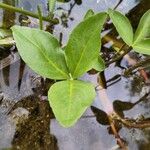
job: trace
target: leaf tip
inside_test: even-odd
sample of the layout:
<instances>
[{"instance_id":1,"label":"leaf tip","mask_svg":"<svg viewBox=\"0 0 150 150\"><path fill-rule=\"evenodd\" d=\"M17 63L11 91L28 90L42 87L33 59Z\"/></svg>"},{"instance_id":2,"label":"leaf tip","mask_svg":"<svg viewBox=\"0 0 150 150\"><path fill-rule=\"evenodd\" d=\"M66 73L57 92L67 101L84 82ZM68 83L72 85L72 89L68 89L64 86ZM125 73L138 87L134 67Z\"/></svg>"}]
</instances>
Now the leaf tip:
<instances>
[{"instance_id":1,"label":"leaf tip","mask_svg":"<svg viewBox=\"0 0 150 150\"><path fill-rule=\"evenodd\" d=\"M72 121L74 122L68 123L68 121L66 122L67 121L64 122L58 121L61 126L65 128L70 128L74 126L76 122Z\"/></svg>"}]
</instances>

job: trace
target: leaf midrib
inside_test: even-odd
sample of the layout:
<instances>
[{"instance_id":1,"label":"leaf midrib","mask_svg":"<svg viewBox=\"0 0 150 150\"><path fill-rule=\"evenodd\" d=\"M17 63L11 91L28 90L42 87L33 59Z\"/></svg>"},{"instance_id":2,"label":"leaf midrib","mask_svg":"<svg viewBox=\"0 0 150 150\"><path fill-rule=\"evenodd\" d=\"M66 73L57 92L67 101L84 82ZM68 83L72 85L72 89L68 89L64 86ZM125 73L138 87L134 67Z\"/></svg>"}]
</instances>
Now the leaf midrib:
<instances>
[{"instance_id":1,"label":"leaf midrib","mask_svg":"<svg viewBox=\"0 0 150 150\"><path fill-rule=\"evenodd\" d=\"M100 30L100 26L99 28L95 28L97 29L93 31L96 31L94 32L93 33L87 42L86 46L83 48L81 55L81 57L80 57L75 69L74 68L73 76L73 78L76 73L81 61L83 56L88 44L91 39L92 38L94 37L92 37L98 29L99 30Z\"/></svg>"},{"instance_id":2,"label":"leaf midrib","mask_svg":"<svg viewBox=\"0 0 150 150\"><path fill-rule=\"evenodd\" d=\"M23 37L28 41L34 45L36 47L38 48L36 49L40 49L39 50L46 59L50 65L52 65L57 71L58 69L58 73L59 72L65 77L69 77L68 76L65 72L60 69L59 68L59 67L50 60L44 53L38 45L34 44L35 43L31 41L27 38L25 38L27 37L23 35L16 31L16 33L17 33ZM65 75L66 76L64 76L64 75Z\"/></svg>"},{"instance_id":3,"label":"leaf midrib","mask_svg":"<svg viewBox=\"0 0 150 150\"><path fill-rule=\"evenodd\" d=\"M72 93L73 89L73 85L72 81L68 81L69 83L69 106L67 112L67 121L71 119L69 119L69 114L71 114L71 105L72 97L71 99L73 92Z\"/></svg>"}]
</instances>

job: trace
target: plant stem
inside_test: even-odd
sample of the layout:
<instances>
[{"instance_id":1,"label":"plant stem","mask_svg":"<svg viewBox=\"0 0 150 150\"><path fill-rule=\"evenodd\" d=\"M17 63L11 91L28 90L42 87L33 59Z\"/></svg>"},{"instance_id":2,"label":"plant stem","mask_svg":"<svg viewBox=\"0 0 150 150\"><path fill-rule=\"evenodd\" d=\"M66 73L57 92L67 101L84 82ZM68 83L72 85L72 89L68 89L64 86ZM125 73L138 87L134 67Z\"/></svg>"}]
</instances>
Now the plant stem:
<instances>
[{"instance_id":1,"label":"plant stem","mask_svg":"<svg viewBox=\"0 0 150 150\"><path fill-rule=\"evenodd\" d=\"M72 10L76 4L76 2L72 3L74 4L70 4L70 9L68 11L68 16L70 16L70 15L72 11Z\"/></svg>"},{"instance_id":2,"label":"plant stem","mask_svg":"<svg viewBox=\"0 0 150 150\"><path fill-rule=\"evenodd\" d=\"M123 56L124 56L133 49L131 48L133 47L129 47L128 50L126 50L123 54L119 55L116 55L111 61L107 62L106 61L106 66L108 66L113 63L123 58Z\"/></svg>"},{"instance_id":3,"label":"plant stem","mask_svg":"<svg viewBox=\"0 0 150 150\"><path fill-rule=\"evenodd\" d=\"M112 119L112 118L111 114L110 116L108 116L110 124L111 129L117 141L117 143L120 147L122 150L128 150L128 149L125 144L122 140L119 134L116 129L114 122Z\"/></svg>"},{"instance_id":4,"label":"plant stem","mask_svg":"<svg viewBox=\"0 0 150 150\"><path fill-rule=\"evenodd\" d=\"M117 120L125 126L129 128L135 128L140 129L149 128L150 126L150 120L147 120L137 121L133 119L126 119L122 118L116 114L116 117L118 117L118 119L114 119L112 120Z\"/></svg>"},{"instance_id":5,"label":"plant stem","mask_svg":"<svg viewBox=\"0 0 150 150\"><path fill-rule=\"evenodd\" d=\"M42 13L41 8L38 4L37 8L39 16L39 22L40 30L43 30L43 26Z\"/></svg>"},{"instance_id":6,"label":"plant stem","mask_svg":"<svg viewBox=\"0 0 150 150\"><path fill-rule=\"evenodd\" d=\"M3 10L2 23L2 28L8 29L15 24L15 20L16 16L15 12L13 12L9 10L5 11L7 10ZM8 5L11 6L15 6L15 0L3 0L3 3Z\"/></svg>"},{"instance_id":7,"label":"plant stem","mask_svg":"<svg viewBox=\"0 0 150 150\"><path fill-rule=\"evenodd\" d=\"M39 15L38 14L27 11L20 8L15 7L7 5L8 4L0 3L0 8L1 8L14 12L16 12L24 14L28 16L32 16L31 17L39 19ZM42 16L42 20L53 23L54 24L58 24L58 20L56 19L51 19L48 17L46 17Z\"/></svg>"},{"instance_id":8,"label":"plant stem","mask_svg":"<svg viewBox=\"0 0 150 150\"><path fill-rule=\"evenodd\" d=\"M128 76L136 69L145 65L148 65L150 62L150 58L147 59L142 61L136 64L128 69L124 72L124 76Z\"/></svg>"},{"instance_id":9,"label":"plant stem","mask_svg":"<svg viewBox=\"0 0 150 150\"><path fill-rule=\"evenodd\" d=\"M116 10L118 6L122 3L123 0L119 0L119 1L115 7L114 6L114 10Z\"/></svg>"}]
</instances>

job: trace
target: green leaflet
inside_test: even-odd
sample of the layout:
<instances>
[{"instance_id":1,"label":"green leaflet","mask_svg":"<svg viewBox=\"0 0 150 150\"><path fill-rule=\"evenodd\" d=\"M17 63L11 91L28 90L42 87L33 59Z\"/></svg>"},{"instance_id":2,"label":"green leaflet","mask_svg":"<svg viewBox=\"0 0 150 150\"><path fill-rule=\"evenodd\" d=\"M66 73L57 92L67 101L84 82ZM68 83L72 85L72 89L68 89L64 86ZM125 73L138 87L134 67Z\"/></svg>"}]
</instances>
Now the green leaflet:
<instances>
[{"instance_id":1,"label":"green leaflet","mask_svg":"<svg viewBox=\"0 0 150 150\"><path fill-rule=\"evenodd\" d=\"M141 40L142 40L147 37L150 36L150 10L148 10L142 17L140 20L140 22L134 36L134 42L133 47L134 45L134 44Z\"/></svg>"},{"instance_id":2,"label":"green leaflet","mask_svg":"<svg viewBox=\"0 0 150 150\"><path fill-rule=\"evenodd\" d=\"M106 19L107 15L106 13L101 13L94 15L83 21L73 30L70 36L68 43L65 48L66 59L67 63L68 66L73 78L75 78L79 77L92 68L91 63L92 65L92 61L96 59L99 55L99 51L101 46L100 39L100 32Z\"/></svg>"},{"instance_id":3,"label":"green leaflet","mask_svg":"<svg viewBox=\"0 0 150 150\"><path fill-rule=\"evenodd\" d=\"M95 95L95 91L94 86L90 83L85 82L76 80L71 80L67 81L64 81L58 82L52 85L48 93L48 98L51 106L56 118L62 126L67 127L69 127L76 123L76 122L90 105L91 105L94 99Z\"/></svg>"},{"instance_id":4,"label":"green leaflet","mask_svg":"<svg viewBox=\"0 0 150 150\"><path fill-rule=\"evenodd\" d=\"M94 61L93 59L93 63L92 61L93 65L92 68L100 72L101 70L102 72L105 68L105 64L102 58L100 57L102 56L98 56ZM91 9L89 9L86 13L84 17L84 20L89 18L90 17L94 15L94 11ZM101 42L101 41L100 40L100 42Z\"/></svg>"},{"instance_id":5,"label":"green leaflet","mask_svg":"<svg viewBox=\"0 0 150 150\"><path fill-rule=\"evenodd\" d=\"M105 68L105 64L102 58L100 56L94 60L93 63L93 67L92 68L100 72L104 70Z\"/></svg>"},{"instance_id":6,"label":"green leaflet","mask_svg":"<svg viewBox=\"0 0 150 150\"><path fill-rule=\"evenodd\" d=\"M150 55L150 39L145 39L143 40L142 40L139 42L133 45L135 46L133 47L135 51L140 53Z\"/></svg>"},{"instance_id":7,"label":"green leaflet","mask_svg":"<svg viewBox=\"0 0 150 150\"><path fill-rule=\"evenodd\" d=\"M131 25L130 22L127 17L121 14L120 12L109 9L108 12L111 19L113 23L116 28L116 29L121 37L124 41L124 42L130 46L132 45L133 41L133 30Z\"/></svg>"},{"instance_id":8,"label":"green leaflet","mask_svg":"<svg viewBox=\"0 0 150 150\"><path fill-rule=\"evenodd\" d=\"M94 15L94 11L91 9L89 9L86 13L84 17L84 19L88 19L90 17Z\"/></svg>"},{"instance_id":9,"label":"green leaflet","mask_svg":"<svg viewBox=\"0 0 150 150\"><path fill-rule=\"evenodd\" d=\"M98 71L103 71L105 68L105 64L102 58L100 57L102 56L97 56L99 57L94 60L93 59L93 63L92 61L93 65L92 68ZM84 20L89 18L90 17L94 15L94 11L91 9L89 9L86 13L84 17Z\"/></svg>"},{"instance_id":10,"label":"green leaflet","mask_svg":"<svg viewBox=\"0 0 150 150\"><path fill-rule=\"evenodd\" d=\"M69 78L69 74L67 68L65 60L64 53L60 48L58 41L50 34L47 32L36 29L27 28L27 27L14 26L13 28L12 26L13 35L14 39L15 39L18 50L22 58L27 64L29 67L39 74L45 77L53 79L67 79Z\"/></svg>"}]
</instances>

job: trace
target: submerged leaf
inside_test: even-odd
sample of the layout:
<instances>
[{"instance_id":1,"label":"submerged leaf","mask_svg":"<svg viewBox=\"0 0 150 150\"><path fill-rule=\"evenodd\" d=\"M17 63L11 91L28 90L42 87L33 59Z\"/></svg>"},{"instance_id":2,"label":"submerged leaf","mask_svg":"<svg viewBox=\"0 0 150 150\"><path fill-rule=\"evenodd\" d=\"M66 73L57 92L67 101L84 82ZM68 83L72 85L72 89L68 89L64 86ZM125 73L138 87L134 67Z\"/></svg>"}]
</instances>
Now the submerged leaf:
<instances>
[{"instance_id":1,"label":"submerged leaf","mask_svg":"<svg viewBox=\"0 0 150 150\"><path fill-rule=\"evenodd\" d=\"M85 82L76 80L69 80L67 81L63 81L53 84L48 93L48 98L51 106L56 118L62 126L67 127L69 127L76 123L76 122L81 116L87 108L88 107L92 104L93 100L94 100L95 94L94 86L90 83Z\"/></svg>"},{"instance_id":2,"label":"submerged leaf","mask_svg":"<svg viewBox=\"0 0 150 150\"><path fill-rule=\"evenodd\" d=\"M59 44L59 43L52 35L47 32L40 30L36 29L32 29L27 27L13 26L15 27L12 27L13 34L19 53L24 61L26 62L29 67L39 74L45 77L53 79L67 79L69 78L69 74L67 69L66 60L65 62L64 52L60 49Z\"/></svg>"},{"instance_id":3,"label":"submerged leaf","mask_svg":"<svg viewBox=\"0 0 150 150\"><path fill-rule=\"evenodd\" d=\"M77 26L73 31L70 36L68 43L65 48L66 59L67 61L68 66L73 78L75 78L79 77L92 68L93 59L94 61L99 55L99 51L101 46L100 39L100 32L106 19L107 15L106 13L100 13L92 16L87 19L86 19Z\"/></svg>"},{"instance_id":4,"label":"submerged leaf","mask_svg":"<svg viewBox=\"0 0 150 150\"><path fill-rule=\"evenodd\" d=\"M139 42L133 45L135 46L133 47L136 52L144 54L150 55L150 39L145 39L143 40L142 40Z\"/></svg>"},{"instance_id":5,"label":"submerged leaf","mask_svg":"<svg viewBox=\"0 0 150 150\"><path fill-rule=\"evenodd\" d=\"M3 39L0 39L0 46L5 46L3 47L7 46L5 47L10 46L11 46L15 44L15 42L13 38L11 37L7 37Z\"/></svg>"},{"instance_id":6,"label":"submerged leaf","mask_svg":"<svg viewBox=\"0 0 150 150\"><path fill-rule=\"evenodd\" d=\"M150 36L150 10L148 10L142 17L139 24L134 36L134 43L135 45L138 41L142 40L147 37Z\"/></svg>"},{"instance_id":7,"label":"submerged leaf","mask_svg":"<svg viewBox=\"0 0 150 150\"><path fill-rule=\"evenodd\" d=\"M109 9L108 12L111 19L113 23L116 28L116 29L121 37L124 41L124 42L130 46L132 45L133 41L133 30L130 22L127 17L121 14L120 12Z\"/></svg>"},{"instance_id":8,"label":"submerged leaf","mask_svg":"<svg viewBox=\"0 0 150 150\"><path fill-rule=\"evenodd\" d=\"M91 110L92 110L96 117L97 122L103 125L109 125L110 124L107 114L103 111L93 106L91 106Z\"/></svg>"},{"instance_id":9,"label":"submerged leaf","mask_svg":"<svg viewBox=\"0 0 150 150\"><path fill-rule=\"evenodd\" d=\"M118 114L122 117L124 117L124 115L123 111L126 111L132 109L134 107L134 103L121 101L122 100L115 100L113 103L113 107L114 109L117 113Z\"/></svg>"},{"instance_id":10,"label":"submerged leaf","mask_svg":"<svg viewBox=\"0 0 150 150\"><path fill-rule=\"evenodd\" d=\"M134 103L122 101L120 100L116 100L113 102L113 106L115 110L120 110L124 111L132 109L134 105Z\"/></svg>"}]
</instances>

